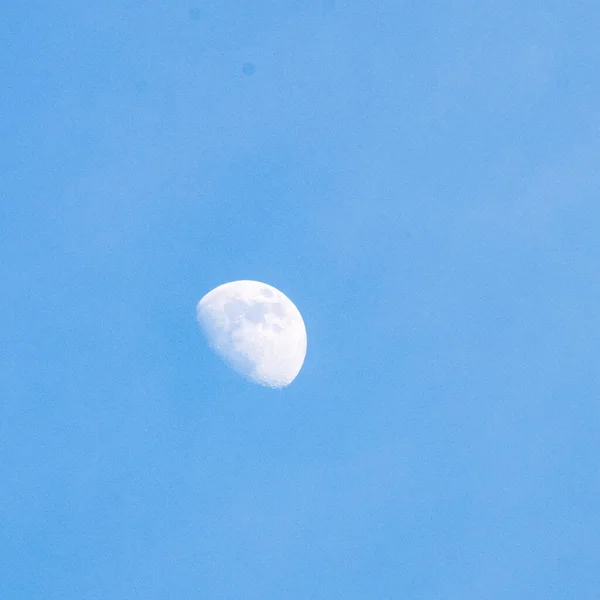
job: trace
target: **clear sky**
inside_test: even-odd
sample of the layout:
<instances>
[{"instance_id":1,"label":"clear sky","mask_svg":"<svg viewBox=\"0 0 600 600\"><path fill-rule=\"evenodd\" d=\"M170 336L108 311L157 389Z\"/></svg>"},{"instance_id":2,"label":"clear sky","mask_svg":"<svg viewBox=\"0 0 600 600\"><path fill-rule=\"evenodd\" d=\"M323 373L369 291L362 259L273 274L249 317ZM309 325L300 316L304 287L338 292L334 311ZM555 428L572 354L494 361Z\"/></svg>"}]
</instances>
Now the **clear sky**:
<instances>
[{"instance_id":1,"label":"clear sky","mask_svg":"<svg viewBox=\"0 0 600 600\"><path fill-rule=\"evenodd\" d=\"M600 592L600 286L600 8L597 1L522 1L275 0L187 2L156 0L84 2L6 2L0 26L0 597L9 600L239 600L598 599ZM195 321L195 304L210 288L235 279L263 280L285 292L301 310L308 331L308 352L302 372L290 387L277 392L247 383L208 350Z\"/></svg>"}]
</instances>

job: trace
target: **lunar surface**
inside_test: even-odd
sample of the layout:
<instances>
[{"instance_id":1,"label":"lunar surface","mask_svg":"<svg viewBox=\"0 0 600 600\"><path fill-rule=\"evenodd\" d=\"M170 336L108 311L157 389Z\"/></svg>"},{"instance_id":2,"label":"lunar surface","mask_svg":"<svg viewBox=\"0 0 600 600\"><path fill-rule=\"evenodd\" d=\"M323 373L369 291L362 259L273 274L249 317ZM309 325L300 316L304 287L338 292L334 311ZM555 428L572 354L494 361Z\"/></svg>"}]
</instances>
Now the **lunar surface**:
<instances>
[{"instance_id":1,"label":"lunar surface","mask_svg":"<svg viewBox=\"0 0 600 600\"><path fill-rule=\"evenodd\" d=\"M242 280L224 284L207 293L197 304L197 320L211 347L236 372L254 383L273 388L281 388L290 384L298 374L303 364L307 346L306 330L301 314L291 300L277 289L267 284L255 281Z\"/></svg>"}]
</instances>

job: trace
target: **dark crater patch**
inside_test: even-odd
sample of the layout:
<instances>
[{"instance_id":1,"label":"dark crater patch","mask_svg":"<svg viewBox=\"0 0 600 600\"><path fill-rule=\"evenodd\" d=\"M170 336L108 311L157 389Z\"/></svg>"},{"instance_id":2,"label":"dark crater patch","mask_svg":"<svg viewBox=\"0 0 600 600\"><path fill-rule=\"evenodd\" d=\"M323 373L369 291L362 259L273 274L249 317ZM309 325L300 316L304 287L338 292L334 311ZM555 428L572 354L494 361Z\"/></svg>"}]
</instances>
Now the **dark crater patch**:
<instances>
[{"instance_id":1,"label":"dark crater patch","mask_svg":"<svg viewBox=\"0 0 600 600\"><path fill-rule=\"evenodd\" d=\"M267 311L267 307L263 304L259 303L255 303L247 307L245 314L246 318L251 321L257 323L263 322L265 315Z\"/></svg>"},{"instance_id":2,"label":"dark crater patch","mask_svg":"<svg viewBox=\"0 0 600 600\"><path fill-rule=\"evenodd\" d=\"M228 318L233 321L237 320L240 316L244 315L247 309L248 305L241 300L236 300L229 301L224 307L224 311Z\"/></svg>"},{"instance_id":3,"label":"dark crater patch","mask_svg":"<svg viewBox=\"0 0 600 600\"><path fill-rule=\"evenodd\" d=\"M285 306L279 303L275 303L271 305L271 309L277 316L281 317L285 316L287 311L286 310Z\"/></svg>"}]
</instances>

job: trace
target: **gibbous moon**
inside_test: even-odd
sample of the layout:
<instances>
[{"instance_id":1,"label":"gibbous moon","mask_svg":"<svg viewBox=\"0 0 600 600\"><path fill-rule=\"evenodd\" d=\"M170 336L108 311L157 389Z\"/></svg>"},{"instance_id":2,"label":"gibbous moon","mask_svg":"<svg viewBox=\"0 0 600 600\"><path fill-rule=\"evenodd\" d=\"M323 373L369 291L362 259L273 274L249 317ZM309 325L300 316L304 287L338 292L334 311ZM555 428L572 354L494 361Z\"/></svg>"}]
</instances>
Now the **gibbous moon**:
<instances>
[{"instance_id":1,"label":"gibbous moon","mask_svg":"<svg viewBox=\"0 0 600 600\"><path fill-rule=\"evenodd\" d=\"M255 383L272 388L281 388L290 384L298 374L304 362L307 345L306 329L301 314L291 300L277 289L267 284L255 281L243 280L223 284L208 293L197 303L197 320L211 347L225 362L239 374Z\"/></svg>"}]
</instances>

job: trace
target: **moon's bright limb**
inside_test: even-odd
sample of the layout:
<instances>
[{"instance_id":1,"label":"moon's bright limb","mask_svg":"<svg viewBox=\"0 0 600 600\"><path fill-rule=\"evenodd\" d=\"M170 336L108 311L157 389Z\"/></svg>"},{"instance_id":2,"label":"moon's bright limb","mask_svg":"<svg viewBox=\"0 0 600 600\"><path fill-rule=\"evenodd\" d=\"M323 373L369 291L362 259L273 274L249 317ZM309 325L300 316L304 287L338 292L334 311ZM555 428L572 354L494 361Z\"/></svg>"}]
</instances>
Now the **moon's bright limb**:
<instances>
[{"instance_id":1,"label":"moon's bright limb","mask_svg":"<svg viewBox=\"0 0 600 600\"><path fill-rule=\"evenodd\" d=\"M243 280L224 284L207 293L197 304L197 320L209 343L219 356L238 373L254 382L267 387L280 388L289 385L299 373L304 361L307 345L306 329L301 314L289 298L277 289L267 284L255 281Z\"/></svg>"}]
</instances>

